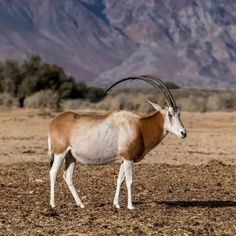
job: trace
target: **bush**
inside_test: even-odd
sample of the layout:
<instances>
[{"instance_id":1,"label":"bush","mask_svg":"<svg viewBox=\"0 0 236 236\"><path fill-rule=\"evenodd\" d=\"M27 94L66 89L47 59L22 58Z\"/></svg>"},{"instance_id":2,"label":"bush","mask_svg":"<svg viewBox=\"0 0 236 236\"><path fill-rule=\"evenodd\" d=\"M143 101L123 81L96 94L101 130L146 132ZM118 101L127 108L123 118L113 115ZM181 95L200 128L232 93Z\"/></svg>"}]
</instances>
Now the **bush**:
<instances>
[{"instance_id":1,"label":"bush","mask_svg":"<svg viewBox=\"0 0 236 236\"><path fill-rule=\"evenodd\" d=\"M24 107L29 108L49 108L58 109L60 106L60 99L58 95L58 94L51 90L44 90L35 93L32 95L26 98L24 102Z\"/></svg>"},{"instance_id":2,"label":"bush","mask_svg":"<svg viewBox=\"0 0 236 236\"><path fill-rule=\"evenodd\" d=\"M147 98L148 99L164 107L166 102L163 95L155 90L142 90L144 91L136 90L124 90L115 90L110 93L102 100L96 103L92 103L87 100L70 100L66 105L67 108L76 109L93 109L113 111L115 110L122 109L128 110L140 113L149 113L153 111L152 106L147 102ZM217 91L193 89L182 89L180 90L174 90L173 94L176 100L177 105L181 110L186 111L194 111L198 112L215 111L223 110L230 111L236 110L236 91Z\"/></svg>"},{"instance_id":3,"label":"bush","mask_svg":"<svg viewBox=\"0 0 236 236\"><path fill-rule=\"evenodd\" d=\"M124 109L123 110L135 111L139 113L148 113L151 111L153 111L152 106L148 103L146 95L140 92L135 93L135 94L131 92L127 93L125 93L121 92L121 93L114 95L109 95L104 99L96 104L96 108L100 110L109 110L111 111Z\"/></svg>"},{"instance_id":4,"label":"bush","mask_svg":"<svg viewBox=\"0 0 236 236\"><path fill-rule=\"evenodd\" d=\"M22 81L23 77L21 72L17 61L13 60L7 60L1 65L0 76L0 81L1 85L0 86L1 92L9 93L14 96L16 96L18 91L18 88L20 84Z\"/></svg>"},{"instance_id":5,"label":"bush","mask_svg":"<svg viewBox=\"0 0 236 236\"><path fill-rule=\"evenodd\" d=\"M79 110L84 109L82 110L91 109L95 109L95 104L83 99L66 99L61 101L60 105L63 110L76 110L81 109Z\"/></svg>"},{"instance_id":6,"label":"bush","mask_svg":"<svg viewBox=\"0 0 236 236\"><path fill-rule=\"evenodd\" d=\"M222 98L223 102L223 108L226 109L235 109L236 111L236 90L234 93L231 91L226 91L222 93L220 97Z\"/></svg>"},{"instance_id":7,"label":"bush","mask_svg":"<svg viewBox=\"0 0 236 236\"><path fill-rule=\"evenodd\" d=\"M199 97L192 95L188 96L190 97L185 97L179 98L176 102L180 110L194 112L192 111L201 112L205 112L206 110L206 98L204 97Z\"/></svg>"},{"instance_id":8,"label":"bush","mask_svg":"<svg viewBox=\"0 0 236 236\"><path fill-rule=\"evenodd\" d=\"M6 60L4 63L0 63L0 92L10 93L13 96L18 98L20 102L19 106L23 106L25 98L30 96L35 93L44 90L51 90L57 92L58 96L62 99L74 98L75 99L79 98L88 100L91 102L96 102L100 101L103 97L103 90L99 88L93 87L89 87L83 82L77 83L72 76L67 76L62 68L56 65L51 65L43 62L40 57L36 55L32 55L30 58L25 60L20 64L15 60ZM41 104L29 105L32 106L46 106Z\"/></svg>"},{"instance_id":9,"label":"bush","mask_svg":"<svg viewBox=\"0 0 236 236\"><path fill-rule=\"evenodd\" d=\"M78 97L77 90L77 86L74 80L73 79L69 79L64 81L63 81L59 88L58 92L61 98L65 99L70 98L74 98Z\"/></svg>"},{"instance_id":10,"label":"bush","mask_svg":"<svg viewBox=\"0 0 236 236\"><path fill-rule=\"evenodd\" d=\"M176 84L172 82L165 82L165 83L167 87L167 88L172 89L181 89L179 88L181 87Z\"/></svg>"},{"instance_id":11,"label":"bush","mask_svg":"<svg viewBox=\"0 0 236 236\"><path fill-rule=\"evenodd\" d=\"M14 106L18 106L19 104L18 99L13 96L9 93L1 93L0 96L0 105L3 106L9 107Z\"/></svg>"},{"instance_id":12,"label":"bush","mask_svg":"<svg viewBox=\"0 0 236 236\"><path fill-rule=\"evenodd\" d=\"M99 88L91 87L88 90L88 92L86 96L89 101L93 103L100 101L103 97L103 89Z\"/></svg>"},{"instance_id":13,"label":"bush","mask_svg":"<svg viewBox=\"0 0 236 236\"><path fill-rule=\"evenodd\" d=\"M223 101L221 97L216 94L212 94L214 95L209 95L207 99L207 104L206 102L207 110L210 111L216 111L221 110L221 109L224 105L223 106Z\"/></svg>"}]
</instances>

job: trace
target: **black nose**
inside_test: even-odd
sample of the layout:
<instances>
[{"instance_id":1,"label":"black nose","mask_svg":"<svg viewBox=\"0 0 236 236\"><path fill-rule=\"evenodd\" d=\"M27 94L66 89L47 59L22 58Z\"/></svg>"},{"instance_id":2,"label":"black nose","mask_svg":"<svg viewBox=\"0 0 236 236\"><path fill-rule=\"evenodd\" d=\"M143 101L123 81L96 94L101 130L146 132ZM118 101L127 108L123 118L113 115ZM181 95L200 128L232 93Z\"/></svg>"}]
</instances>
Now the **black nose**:
<instances>
[{"instance_id":1,"label":"black nose","mask_svg":"<svg viewBox=\"0 0 236 236\"><path fill-rule=\"evenodd\" d=\"M185 131L181 131L181 134L183 138L186 138L187 134L187 132Z\"/></svg>"}]
</instances>

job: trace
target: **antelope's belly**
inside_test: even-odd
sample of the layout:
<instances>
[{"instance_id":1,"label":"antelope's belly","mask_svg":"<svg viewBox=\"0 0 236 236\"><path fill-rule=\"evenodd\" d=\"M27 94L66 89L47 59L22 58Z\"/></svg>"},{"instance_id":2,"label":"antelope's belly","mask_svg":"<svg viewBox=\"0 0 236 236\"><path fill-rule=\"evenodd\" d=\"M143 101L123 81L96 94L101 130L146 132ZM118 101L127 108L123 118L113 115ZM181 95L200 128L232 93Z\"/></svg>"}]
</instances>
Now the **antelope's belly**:
<instances>
[{"instance_id":1,"label":"antelope's belly","mask_svg":"<svg viewBox=\"0 0 236 236\"><path fill-rule=\"evenodd\" d=\"M87 154L77 153L75 152L74 154L72 151L72 155L76 158L76 160L84 164L91 165L101 165L110 163L116 160L118 160L118 157L116 156L88 156Z\"/></svg>"},{"instance_id":2,"label":"antelope's belly","mask_svg":"<svg viewBox=\"0 0 236 236\"><path fill-rule=\"evenodd\" d=\"M102 133L96 132L95 131L93 135L89 134L78 135L76 139L72 141L71 146L71 151L73 156L79 161L85 164L97 165L104 164L114 161L119 158L117 157L118 149L118 136L113 133L109 131L106 134Z\"/></svg>"}]
</instances>

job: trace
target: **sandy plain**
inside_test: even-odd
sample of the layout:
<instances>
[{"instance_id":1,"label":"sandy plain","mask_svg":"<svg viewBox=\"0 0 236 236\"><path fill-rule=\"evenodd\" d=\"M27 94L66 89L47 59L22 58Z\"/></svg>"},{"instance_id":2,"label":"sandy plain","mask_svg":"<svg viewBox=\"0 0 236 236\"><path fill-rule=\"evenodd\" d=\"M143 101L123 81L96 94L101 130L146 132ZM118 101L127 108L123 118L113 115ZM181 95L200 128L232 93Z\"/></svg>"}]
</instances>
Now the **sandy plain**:
<instances>
[{"instance_id":1,"label":"sandy plain","mask_svg":"<svg viewBox=\"0 0 236 236\"><path fill-rule=\"evenodd\" d=\"M115 182L119 167L119 163L94 167L78 164L75 181L86 207L82 209L76 207L68 190L62 179L62 171L59 175L56 194L57 209L52 211L49 206L49 193L47 145L47 124L57 114L40 110L8 109L0 109L0 213L0 235L236 235L236 112L194 113L182 113L182 119L188 131L188 136L186 140L181 140L170 134L162 143L146 156L145 160L134 167L135 174L134 181L134 202L137 208L131 211L126 209L126 188L123 184L121 199L122 208L118 210L111 205L115 189Z\"/></svg>"},{"instance_id":2,"label":"sandy plain","mask_svg":"<svg viewBox=\"0 0 236 236\"><path fill-rule=\"evenodd\" d=\"M228 164L236 165L236 112L192 113L186 112L182 114L183 122L188 132L188 137L184 140L179 139L173 135L169 135L163 140L161 144L148 154L143 162L150 163L162 163L179 165L180 164L187 164L194 165L205 164L212 160L218 160ZM42 162L48 162L47 151L47 128L50 120L58 114L56 113L39 110L11 109L0 109L0 143L1 147L0 152L0 163L27 162L37 161ZM79 111L84 113L85 111Z\"/></svg>"}]
</instances>

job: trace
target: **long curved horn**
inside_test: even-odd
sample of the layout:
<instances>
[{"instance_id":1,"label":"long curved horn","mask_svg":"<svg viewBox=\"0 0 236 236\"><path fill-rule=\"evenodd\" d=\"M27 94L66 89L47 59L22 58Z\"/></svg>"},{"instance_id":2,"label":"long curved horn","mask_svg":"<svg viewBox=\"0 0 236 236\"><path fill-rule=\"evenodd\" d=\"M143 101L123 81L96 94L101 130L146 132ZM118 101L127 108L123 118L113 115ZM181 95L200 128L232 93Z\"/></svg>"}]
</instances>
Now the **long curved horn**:
<instances>
[{"instance_id":1,"label":"long curved horn","mask_svg":"<svg viewBox=\"0 0 236 236\"><path fill-rule=\"evenodd\" d=\"M160 86L154 82L154 81L149 78L145 76L146 77L137 76L139 77L128 77L120 80L116 82L107 89L104 93L104 95L115 86L120 83L128 80L138 80L136 79L144 81L150 84L154 87L160 90L166 99L169 106L173 106L171 100L170 100L168 95L167 95L165 90Z\"/></svg>"},{"instance_id":2,"label":"long curved horn","mask_svg":"<svg viewBox=\"0 0 236 236\"><path fill-rule=\"evenodd\" d=\"M169 99L172 106L175 111L177 111L177 106L175 102L175 100L172 94L169 89L168 89L166 85L162 80L155 76L151 75L141 75L143 76L139 76L147 79L151 79L159 83L165 91L168 98Z\"/></svg>"}]
</instances>

